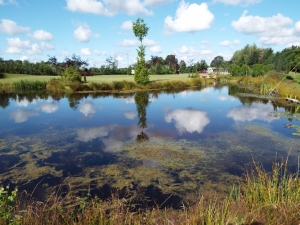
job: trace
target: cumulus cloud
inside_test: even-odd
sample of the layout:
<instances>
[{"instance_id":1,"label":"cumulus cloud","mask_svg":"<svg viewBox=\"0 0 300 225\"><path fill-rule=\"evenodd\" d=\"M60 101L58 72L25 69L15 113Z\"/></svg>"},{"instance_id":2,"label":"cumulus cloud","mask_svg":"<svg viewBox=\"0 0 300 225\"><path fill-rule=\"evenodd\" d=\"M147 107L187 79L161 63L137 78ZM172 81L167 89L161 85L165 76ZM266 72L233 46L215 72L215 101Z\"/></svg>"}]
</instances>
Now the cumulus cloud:
<instances>
[{"instance_id":1,"label":"cumulus cloud","mask_svg":"<svg viewBox=\"0 0 300 225\"><path fill-rule=\"evenodd\" d=\"M95 114L96 110L96 108L93 102L82 102L84 103L80 104L79 109L79 111L85 115L86 117L89 116L93 116Z\"/></svg>"},{"instance_id":2,"label":"cumulus cloud","mask_svg":"<svg viewBox=\"0 0 300 225\"><path fill-rule=\"evenodd\" d=\"M263 0L213 0L214 3L220 2L221 3L232 5L241 5L248 6L248 5L260 3Z\"/></svg>"},{"instance_id":3,"label":"cumulus cloud","mask_svg":"<svg viewBox=\"0 0 300 225\"><path fill-rule=\"evenodd\" d=\"M49 41L53 40L53 35L50 33L46 31L42 30L38 30L36 31L32 34L28 35L33 39L39 41Z\"/></svg>"},{"instance_id":4,"label":"cumulus cloud","mask_svg":"<svg viewBox=\"0 0 300 225\"><path fill-rule=\"evenodd\" d=\"M25 27L19 26L14 21L6 19L2 19L1 21L0 28L0 32L7 34L13 35L16 34L24 33L29 31L30 29L29 27Z\"/></svg>"},{"instance_id":5,"label":"cumulus cloud","mask_svg":"<svg viewBox=\"0 0 300 225\"><path fill-rule=\"evenodd\" d=\"M210 28L211 24L212 23L214 19L214 15L208 10L208 6L206 3L202 3L199 5L195 3L191 4L187 3L183 0L182 0L176 12L176 15L174 19L170 16L167 16L164 21L165 30L165 34L169 34L175 32L195 32L204 30Z\"/></svg>"},{"instance_id":6,"label":"cumulus cloud","mask_svg":"<svg viewBox=\"0 0 300 225\"><path fill-rule=\"evenodd\" d=\"M174 110L166 110L165 115L165 120L168 124L169 123L173 121L175 122L175 126L180 135L187 132L190 133L196 132L198 133L202 133L204 129L204 127L208 125L210 122L210 120L206 112L200 111L202 110L192 109L176 109Z\"/></svg>"},{"instance_id":7,"label":"cumulus cloud","mask_svg":"<svg viewBox=\"0 0 300 225\"><path fill-rule=\"evenodd\" d=\"M159 5L166 3L172 2L172 0L145 0L144 3L146 5L148 5L153 7L157 7Z\"/></svg>"},{"instance_id":8,"label":"cumulus cloud","mask_svg":"<svg viewBox=\"0 0 300 225\"><path fill-rule=\"evenodd\" d=\"M11 111L10 114L10 119L13 119L15 123L21 123L27 121L29 117L36 116L40 115L38 114L40 113L31 110L19 109L21 110Z\"/></svg>"},{"instance_id":9,"label":"cumulus cloud","mask_svg":"<svg viewBox=\"0 0 300 225\"><path fill-rule=\"evenodd\" d=\"M230 46L231 44L231 42L227 40L226 40L224 41L223 41L219 43L221 47L222 46Z\"/></svg>"},{"instance_id":10,"label":"cumulus cloud","mask_svg":"<svg viewBox=\"0 0 300 225\"><path fill-rule=\"evenodd\" d=\"M84 56L88 56L92 55L92 54L89 48L82 48L81 47L80 54Z\"/></svg>"},{"instance_id":11,"label":"cumulus cloud","mask_svg":"<svg viewBox=\"0 0 300 225\"><path fill-rule=\"evenodd\" d=\"M152 46L150 49L150 52L157 54L161 53L162 51L161 47L157 45L154 45L156 46Z\"/></svg>"},{"instance_id":12,"label":"cumulus cloud","mask_svg":"<svg viewBox=\"0 0 300 225\"><path fill-rule=\"evenodd\" d=\"M300 42L300 38L298 34L300 27L299 21L292 27L294 23L290 18L283 15L279 13L270 17L263 17L257 16L247 15L248 13L246 9L239 19L231 23L232 27L237 31L245 34L258 36L261 43L265 45L291 45Z\"/></svg>"},{"instance_id":13,"label":"cumulus cloud","mask_svg":"<svg viewBox=\"0 0 300 225\"><path fill-rule=\"evenodd\" d=\"M236 39L234 39L233 44L237 45L241 43L240 40Z\"/></svg>"},{"instance_id":14,"label":"cumulus cloud","mask_svg":"<svg viewBox=\"0 0 300 225\"><path fill-rule=\"evenodd\" d=\"M255 120L260 120L265 121L270 123L271 122L280 118L275 117L272 117L268 116L268 112L272 112L274 110L272 105L270 104L266 104L268 105L255 103L251 105L251 108L246 106L241 106L237 108L232 109L228 112L227 117L232 118L234 121L239 122L244 122L248 121L249 122Z\"/></svg>"},{"instance_id":15,"label":"cumulus cloud","mask_svg":"<svg viewBox=\"0 0 300 225\"><path fill-rule=\"evenodd\" d=\"M115 15L119 13L124 13L130 15L142 14L151 15L154 13L146 8L147 4L144 2L139 1L141 0L103 0L103 3L97 0L67 0L67 9L74 12L89 13L91 13L101 15L111 16ZM155 5L154 0L150 1L148 1L149 4L154 3L151 5ZM157 0L156 1L164 2L167 0Z\"/></svg>"},{"instance_id":16,"label":"cumulus cloud","mask_svg":"<svg viewBox=\"0 0 300 225\"><path fill-rule=\"evenodd\" d=\"M24 41L23 41L18 38L7 38L8 48L7 47L6 53L13 54L24 54L25 52L25 51L29 54L41 54L46 50L51 50L55 48L51 45L47 44L43 42L40 45L36 44L31 44L28 40Z\"/></svg>"},{"instance_id":17,"label":"cumulus cloud","mask_svg":"<svg viewBox=\"0 0 300 225\"><path fill-rule=\"evenodd\" d=\"M74 32L74 38L79 42L89 42L90 38L92 37L92 33L88 25L80 25Z\"/></svg>"},{"instance_id":18,"label":"cumulus cloud","mask_svg":"<svg viewBox=\"0 0 300 225\"><path fill-rule=\"evenodd\" d=\"M144 38L143 43L143 45L148 46L152 46L156 45L156 42L153 40L146 38Z\"/></svg>"},{"instance_id":19,"label":"cumulus cloud","mask_svg":"<svg viewBox=\"0 0 300 225\"><path fill-rule=\"evenodd\" d=\"M124 22L123 22L121 26L121 29L128 30L132 30L132 28L133 24L131 20L129 20Z\"/></svg>"}]
</instances>

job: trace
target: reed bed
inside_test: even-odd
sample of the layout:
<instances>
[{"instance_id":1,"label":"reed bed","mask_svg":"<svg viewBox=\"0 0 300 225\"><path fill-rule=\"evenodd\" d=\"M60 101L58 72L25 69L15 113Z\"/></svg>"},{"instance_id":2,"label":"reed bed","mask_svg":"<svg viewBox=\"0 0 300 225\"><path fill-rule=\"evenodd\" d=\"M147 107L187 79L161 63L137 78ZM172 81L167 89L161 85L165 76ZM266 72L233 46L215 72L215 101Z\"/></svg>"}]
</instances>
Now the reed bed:
<instances>
[{"instance_id":1,"label":"reed bed","mask_svg":"<svg viewBox=\"0 0 300 225\"><path fill-rule=\"evenodd\" d=\"M272 172L268 173L259 164L254 162L253 169L247 172L245 178L240 180L240 185L236 187L232 187L230 193L224 198L202 196L197 201L189 203L183 203L181 209L177 210L170 208L163 208L158 205L152 208L137 208L133 201L113 195L109 200L101 200L96 197L92 197L88 194L84 197L78 197L70 193L63 197L53 193L46 202L32 200L28 194L19 194L19 196L14 202L14 206L12 210L8 212L3 212L3 205L9 203L8 194L0 196L0 224L28 224L32 225L43 224L123 224L199 224L207 225L244 224L254 225L273 224L299 225L300 221L300 174L299 167L296 173L289 174L287 168L288 161L274 162ZM8 213L10 216L1 217L4 213Z\"/></svg>"}]
</instances>

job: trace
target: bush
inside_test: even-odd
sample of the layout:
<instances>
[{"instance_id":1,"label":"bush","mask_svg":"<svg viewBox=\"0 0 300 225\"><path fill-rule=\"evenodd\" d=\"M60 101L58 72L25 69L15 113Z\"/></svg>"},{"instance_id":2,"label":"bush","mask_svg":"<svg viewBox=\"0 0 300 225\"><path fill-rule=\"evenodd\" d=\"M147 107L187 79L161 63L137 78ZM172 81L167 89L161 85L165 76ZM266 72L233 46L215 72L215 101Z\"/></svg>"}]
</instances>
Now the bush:
<instances>
[{"instance_id":1,"label":"bush","mask_svg":"<svg viewBox=\"0 0 300 225\"><path fill-rule=\"evenodd\" d=\"M81 82L81 74L73 67L71 66L69 67L64 71L63 76L66 80L73 82L75 81L80 82Z\"/></svg>"}]
</instances>

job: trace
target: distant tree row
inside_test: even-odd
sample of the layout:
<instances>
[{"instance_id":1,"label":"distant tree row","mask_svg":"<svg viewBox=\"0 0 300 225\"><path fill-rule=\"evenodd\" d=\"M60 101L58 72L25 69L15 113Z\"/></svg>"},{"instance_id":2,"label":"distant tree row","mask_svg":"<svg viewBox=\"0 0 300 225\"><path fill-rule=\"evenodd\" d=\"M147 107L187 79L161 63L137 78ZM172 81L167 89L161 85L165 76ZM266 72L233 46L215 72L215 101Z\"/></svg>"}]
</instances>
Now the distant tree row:
<instances>
[{"instance_id":1,"label":"distant tree row","mask_svg":"<svg viewBox=\"0 0 300 225\"><path fill-rule=\"evenodd\" d=\"M212 67L220 68L224 68L228 69L231 75L236 76L254 76L252 77L261 76L271 70L276 70L279 72L283 71L287 73L292 70L295 72L300 72L300 46L293 46L285 49L280 52L275 52L270 48L260 48L255 45L246 45L243 49L236 51L232 57L229 61L225 61L222 56L215 57L211 64Z\"/></svg>"}]
</instances>

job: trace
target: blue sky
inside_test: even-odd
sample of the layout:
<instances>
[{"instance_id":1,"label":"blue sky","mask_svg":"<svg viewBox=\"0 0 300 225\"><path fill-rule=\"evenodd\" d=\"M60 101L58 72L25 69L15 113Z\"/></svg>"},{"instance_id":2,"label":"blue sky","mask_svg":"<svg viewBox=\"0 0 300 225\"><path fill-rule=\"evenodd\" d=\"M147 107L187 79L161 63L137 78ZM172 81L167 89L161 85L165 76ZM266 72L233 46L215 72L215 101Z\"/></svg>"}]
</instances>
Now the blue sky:
<instances>
[{"instance_id":1,"label":"blue sky","mask_svg":"<svg viewBox=\"0 0 300 225\"><path fill-rule=\"evenodd\" d=\"M60 62L74 53L89 61L90 66L99 66L105 64L105 59L110 56L115 57L119 63L119 67L124 67L135 62L138 40L133 34L131 27L132 21L142 17L150 29L143 43L147 46L146 51L146 59L150 59L151 54L165 58L168 54L175 54L178 59L188 61L192 58L195 62L203 59L210 63L213 58L221 54L228 61L235 51L241 49L247 44L255 44L259 47L272 47L276 52L292 45L300 45L300 18L299 14L300 0L292 0L287 1L279 0L210 0L206 1L196 0L55 0L0 0L0 57L4 59L20 59L35 62L48 59L48 55L57 57Z\"/></svg>"}]
</instances>

